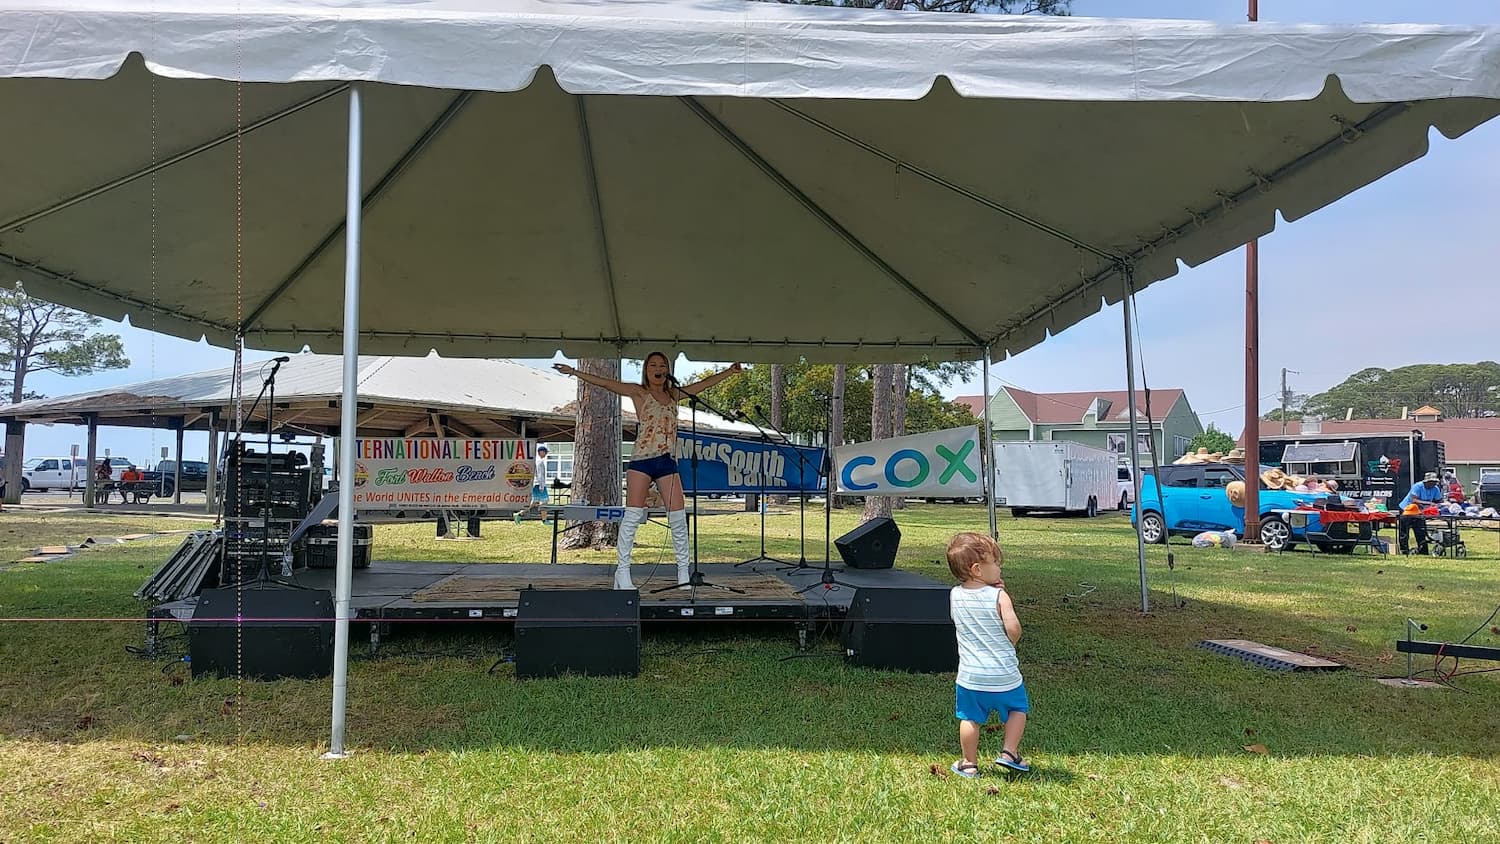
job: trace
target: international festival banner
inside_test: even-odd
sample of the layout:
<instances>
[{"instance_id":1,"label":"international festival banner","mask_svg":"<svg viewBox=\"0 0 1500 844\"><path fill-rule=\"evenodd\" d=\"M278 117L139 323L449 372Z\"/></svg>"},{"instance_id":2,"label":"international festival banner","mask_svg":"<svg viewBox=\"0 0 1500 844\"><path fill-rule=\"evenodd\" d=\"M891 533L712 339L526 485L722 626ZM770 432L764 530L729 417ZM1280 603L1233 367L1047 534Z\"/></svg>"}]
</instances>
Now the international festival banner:
<instances>
[{"instance_id":1,"label":"international festival banner","mask_svg":"<svg viewBox=\"0 0 1500 844\"><path fill-rule=\"evenodd\" d=\"M948 497L978 497L984 494L980 463L979 432L976 426L965 427L842 446L833 449L837 492L854 495L886 495Z\"/></svg>"},{"instance_id":2,"label":"international festival banner","mask_svg":"<svg viewBox=\"0 0 1500 844\"><path fill-rule=\"evenodd\" d=\"M823 488L820 472L824 458L824 449L783 443L770 444L759 440L751 440L698 433L696 441L698 448L698 493L759 494L763 479L766 493L813 492ZM676 456L685 494L690 494L694 488L692 456L695 440L690 432L679 429Z\"/></svg>"},{"instance_id":3,"label":"international festival banner","mask_svg":"<svg viewBox=\"0 0 1500 844\"><path fill-rule=\"evenodd\" d=\"M514 439L450 438L360 438L355 441L354 503L356 510L396 510L412 508L452 508L456 509L523 508L530 504L535 465L535 440Z\"/></svg>"}]
</instances>

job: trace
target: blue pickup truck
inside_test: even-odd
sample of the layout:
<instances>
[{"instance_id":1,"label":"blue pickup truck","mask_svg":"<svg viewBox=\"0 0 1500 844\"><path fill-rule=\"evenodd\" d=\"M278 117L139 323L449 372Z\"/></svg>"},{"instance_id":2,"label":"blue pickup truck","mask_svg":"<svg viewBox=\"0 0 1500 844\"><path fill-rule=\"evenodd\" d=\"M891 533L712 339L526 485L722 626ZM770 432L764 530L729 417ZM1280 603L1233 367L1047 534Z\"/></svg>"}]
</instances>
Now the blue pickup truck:
<instances>
[{"instance_id":1,"label":"blue pickup truck","mask_svg":"<svg viewBox=\"0 0 1500 844\"><path fill-rule=\"evenodd\" d=\"M1161 466L1160 470L1162 483L1159 496L1156 477L1148 471L1142 478L1140 506L1131 509L1132 525L1139 517L1143 536L1148 543L1165 543L1168 534L1194 535L1206 530L1233 530L1241 536L1245 535L1244 508L1231 505L1225 489L1230 482L1245 479L1245 466L1238 464L1211 463ZM1313 542L1321 551L1346 554L1369 537L1349 532L1347 524L1332 525L1326 534L1315 515L1309 515L1306 527L1294 527L1272 511L1295 509L1299 504L1310 505L1327 494L1259 489L1258 508L1260 512L1259 539L1268 549L1275 551L1289 550L1299 543ZM1309 530L1321 537L1313 540L1307 535Z\"/></svg>"}]
</instances>

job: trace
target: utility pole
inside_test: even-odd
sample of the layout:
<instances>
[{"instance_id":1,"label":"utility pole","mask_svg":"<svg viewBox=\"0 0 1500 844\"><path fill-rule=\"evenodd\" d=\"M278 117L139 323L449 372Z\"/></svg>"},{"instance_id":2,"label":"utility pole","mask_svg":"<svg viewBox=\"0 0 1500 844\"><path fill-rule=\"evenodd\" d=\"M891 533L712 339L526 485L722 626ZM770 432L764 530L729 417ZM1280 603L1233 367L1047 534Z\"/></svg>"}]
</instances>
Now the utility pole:
<instances>
[{"instance_id":1,"label":"utility pole","mask_svg":"<svg viewBox=\"0 0 1500 844\"><path fill-rule=\"evenodd\" d=\"M1287 417L1290 392L1288 388L1287 377L1288 373L1301 374L1300 372L1283 367L1281 370L1281 435L1287 434Z\"/></svg>"},{"instance_id":2,"label":"utility pole","mask_svg":"<svg viewBox=\"0 0 1500 844\"><path fill-rule=\"evenodd\" d=\"M1245 381L1244 434L1246 461L1245 529L1244 542L1259 543L1259 397L1258 240L1251 240L1246 246L1245 295ZM1252 22L1258 21L1258 0L1248 0L1248 19Z\"/></svg>"}]
</instances>

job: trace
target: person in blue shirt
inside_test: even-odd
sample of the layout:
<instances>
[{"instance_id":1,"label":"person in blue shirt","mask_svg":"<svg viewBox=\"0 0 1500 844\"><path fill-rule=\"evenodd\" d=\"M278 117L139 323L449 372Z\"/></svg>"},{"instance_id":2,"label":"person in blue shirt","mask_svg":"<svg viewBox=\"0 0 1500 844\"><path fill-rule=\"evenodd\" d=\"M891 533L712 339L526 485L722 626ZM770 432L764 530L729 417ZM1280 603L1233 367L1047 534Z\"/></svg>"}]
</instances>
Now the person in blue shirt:
<instances>
[{"instance_id":1,"label":"person in blue shirt","mask_svg":"<svg viewBox=\"0 0 1500 844\"><path fill-rule=\"evenodd\" d=\"M1400 503L1400 515L1398 521L1398 547L1401 554L1409 554L1408 533L1414 533L1418 543L1417 552L1423 556L1429 553L1425 516L1421 515L1421 509L1427 506L1441 503L1444 496L1436 473L1427 473L1422 482L1415 484Z\"/></svg>"}]
</instances>

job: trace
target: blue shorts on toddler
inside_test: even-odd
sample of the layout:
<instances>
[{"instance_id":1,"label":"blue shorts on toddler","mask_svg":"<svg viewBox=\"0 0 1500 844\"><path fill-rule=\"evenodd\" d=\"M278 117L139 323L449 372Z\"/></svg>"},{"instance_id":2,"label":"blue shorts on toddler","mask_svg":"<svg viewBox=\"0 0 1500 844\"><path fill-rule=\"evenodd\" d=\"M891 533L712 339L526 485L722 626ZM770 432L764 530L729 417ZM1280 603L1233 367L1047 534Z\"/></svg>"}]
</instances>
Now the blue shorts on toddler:
<instances>
[{"instance_id":1,"label":"blue shorts on toddler","mask_svg":"<svg viewBox=\"0 0 1500 844\"><path fill-rule=\"evenodd\" d=\"M1001 721L1005 722L1011 712L1027 713L1029 709L1029 700L1024 684L1003 692L981 691L972 690L955 684L955 717L960 720L969 721L982 724L988 721L990 713L997 712Z\"/></svg>"}]
</instances>

